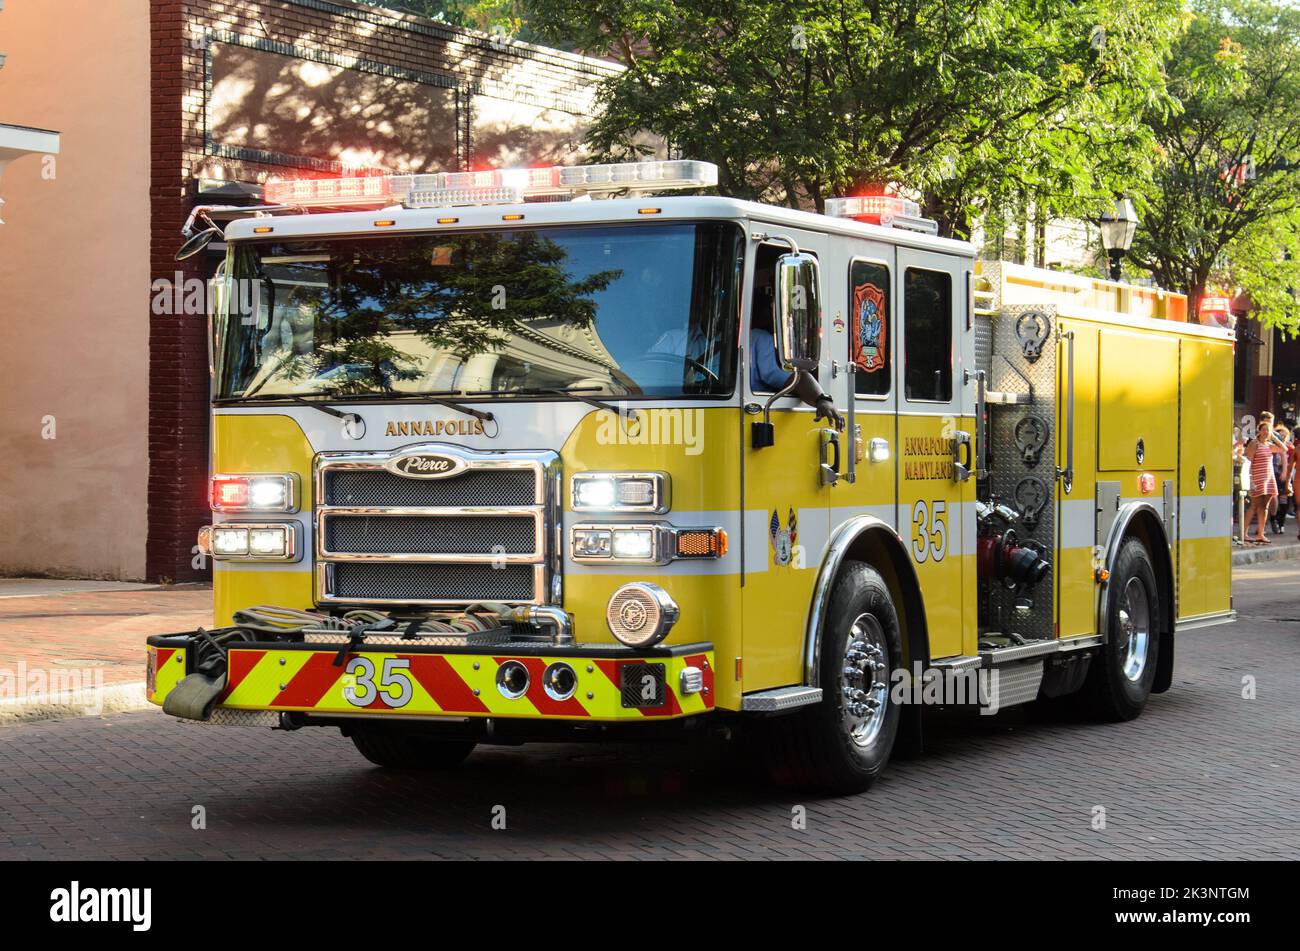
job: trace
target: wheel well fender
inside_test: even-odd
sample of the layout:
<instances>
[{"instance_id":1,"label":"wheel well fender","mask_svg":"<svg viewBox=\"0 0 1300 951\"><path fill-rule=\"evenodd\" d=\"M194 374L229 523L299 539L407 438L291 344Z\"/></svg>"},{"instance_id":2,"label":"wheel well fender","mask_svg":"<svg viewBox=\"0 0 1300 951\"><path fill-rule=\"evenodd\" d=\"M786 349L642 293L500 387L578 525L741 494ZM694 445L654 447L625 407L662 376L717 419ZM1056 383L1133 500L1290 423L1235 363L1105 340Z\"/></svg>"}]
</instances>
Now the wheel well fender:
<instances>
[{"instance_id":1,"label":"wheel well fender","mask_svg":"<svg viewBox=\"0 0 1300 951\"><path fill-rule=\"evenodd\" d=\"M846 520L833 531L822 557L809 612L804 645L804 683L809 686L821 686L819 669L821 632L829 606L831 593L841 568L846 561L862 561L877 570L885 581L900 615L905 665L919 659L926 666L929 661L928 627L918 579L904 542L891 525L873 516L861 515Z\"/></svg>"},{"instance_id":2,"label":"wheel well fender","mask_svg":"<svg viewBox=\"0 0 1300 951\"><path fill-rule=\"evenodd\" d=\"M1176 602L1173 558L1163 519L1153 504L1145 501L1129 502L1121 507L1104 547L1102 564L1109 574L1124 543L1131 538L1139 539L1151 556L1159 588L1161 627L1158 638L1159 652L1153 692L1162 692L1168 689L1172 681L1176 616ZM1097 614L1097 630L1104 638L1109 636L1108 617L1112 587L1108 577L1099 587Z\"/></svg>"}]
</instances>

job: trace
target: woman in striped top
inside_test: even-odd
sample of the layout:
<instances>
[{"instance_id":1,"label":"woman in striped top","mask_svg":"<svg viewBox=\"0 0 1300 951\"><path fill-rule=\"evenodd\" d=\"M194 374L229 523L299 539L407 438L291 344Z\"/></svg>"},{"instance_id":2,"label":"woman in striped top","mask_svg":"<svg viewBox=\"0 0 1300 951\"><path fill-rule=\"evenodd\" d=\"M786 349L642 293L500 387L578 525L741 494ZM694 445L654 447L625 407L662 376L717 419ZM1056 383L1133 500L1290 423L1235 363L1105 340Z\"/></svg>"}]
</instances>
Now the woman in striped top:
<instances>
[{"instance_id":1,"label":"woman in striped top","mask_svg":"<svg viewBox=\"0 0 1300 951\"><path fill-rule=\"evenodd\" d=\"M1274 453L1286 451L1286 446L1274 433L1274 416L1266 411L1259 414L1256 435L1247 446L1246 454L1250 461L1250 478L1251 508L1247 518L1247 526L1254 520L1257 534L1252 538L1247 531L1244 537L1246 544L1265 545L1271 544L1265 530L1270 508L1277 501L1278 487L1273 464Z\"/></svg>"}]
</instances>

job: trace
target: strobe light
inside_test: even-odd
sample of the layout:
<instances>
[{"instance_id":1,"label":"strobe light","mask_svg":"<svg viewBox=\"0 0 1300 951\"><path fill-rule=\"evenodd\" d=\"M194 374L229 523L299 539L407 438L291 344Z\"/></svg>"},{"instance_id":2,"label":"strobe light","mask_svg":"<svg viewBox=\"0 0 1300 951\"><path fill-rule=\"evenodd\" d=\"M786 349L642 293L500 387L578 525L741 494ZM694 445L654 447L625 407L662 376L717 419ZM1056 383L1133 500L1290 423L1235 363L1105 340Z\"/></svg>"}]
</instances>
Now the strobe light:
<instances>
[{"instance_id":1,"label":"strobe light","mask_svg":"<svg viewBox=\"0 0 1300 951\"><path fill-rule=\"evenodd\" d=\"M210 504L214 511L226 513L243 512L291 513L297 511L296 477L292 474L271 474L241 475L219 474L211 478Z\"/></svg>"}]
</instances>

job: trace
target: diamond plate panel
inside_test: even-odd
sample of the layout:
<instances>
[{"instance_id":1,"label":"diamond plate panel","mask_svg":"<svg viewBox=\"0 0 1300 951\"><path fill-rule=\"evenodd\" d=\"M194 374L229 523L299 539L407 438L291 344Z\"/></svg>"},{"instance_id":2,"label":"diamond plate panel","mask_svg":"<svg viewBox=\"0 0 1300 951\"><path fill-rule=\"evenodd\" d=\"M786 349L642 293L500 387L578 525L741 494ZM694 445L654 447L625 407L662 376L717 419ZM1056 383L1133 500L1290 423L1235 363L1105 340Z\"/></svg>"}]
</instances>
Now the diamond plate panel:
<instances>
[{"instance_id":1,"label":"diamond plate panel","mask_svg":"<svg viewBox=\"0 0 1300 951\"><path fill-rule=\"evenodd\" d=\"M1054 547L1057 508L1055 500L1057 367L1056 312L1054 307L1016 305L1003 308L991 319L992 343L989 389L1025 394L1032 388L1034 398L1028 405L992 405L989 409L989 488L997 500L1023 511L1022 501L1033 489L1026 479L1040 479L1044 500L1033 529L1021 524L1015 526L1017 537L1044 545L1055 572ZM1050 575L1032 589L1033 605L1029 611L1016 611L1014 593L997 584L989 584L987 592L988 617L993 629L1035 639L1055 637L1053 594L1054 582ZM1040 425L1046 437L1033 464L1028 463L1017 441L1017 425L1023 433ZM1034 360L1026 356L1025 338L1030 338L1029 325L1034 322L1027 314L1040 314L1046 331ZM1033 421L1021 425L1030 416Z\"/></svg>"}]
</instances>

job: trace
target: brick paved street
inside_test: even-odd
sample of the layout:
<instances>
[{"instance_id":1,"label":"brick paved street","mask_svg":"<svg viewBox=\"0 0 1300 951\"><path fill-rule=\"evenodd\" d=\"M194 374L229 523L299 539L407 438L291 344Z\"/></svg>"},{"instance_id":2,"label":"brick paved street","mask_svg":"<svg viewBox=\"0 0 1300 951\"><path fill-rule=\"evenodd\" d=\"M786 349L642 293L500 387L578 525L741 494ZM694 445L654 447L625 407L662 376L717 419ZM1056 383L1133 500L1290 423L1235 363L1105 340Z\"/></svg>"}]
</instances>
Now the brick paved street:
<instances>
[{"instance_id":1,"label":"brick paved street","mask_svg":"<svg viewBox=\"0 0 1300 951\"><path fill-rule=\"evenodd\" d=\"M865 796L818 801L754 784L734 758L714 747L602 748L572 745L478 750L458 773L440 776L385 772L370 767L336 731L310 729L288 733L180 725L155 712L0 726L0 858L84 858L619 857L1262 858L1300 855L1300 768L1295 755L1300 726L1300 563L1281 562L1239 569L1235 592L1240 624L1182 636L1174 690L1153 700L1142 719L1125 725L1100 725L1073 718L1014 711L997 718L970 718L931 726L927 757L892 765L884 780ZM807 806L807 829L791 829L791 807ZM1258 699L1241 699L1242 677L1257 677ZM508 830L491 829L492 808L505 805ZM191 829L191 809L205 806L207 830ZM1092 810L1098 804L1106 809L1106 830L1091 829Z\"/></svg>"},{"instance_id":2,"label":"brick paved street","mask_svg":"<svg viewBox=\"0 0 1300 951\"><path fill-rule=\"evenodd\" d=\"M141 644L148 635L188 630L212 622L212 594L210 585L154 586L45 581L33 579L6 579L0 582L0 670L13 670L22 662L30 669L96 670L106 685L142 681L144 674Z\"/></svg>"}]
</instances>

